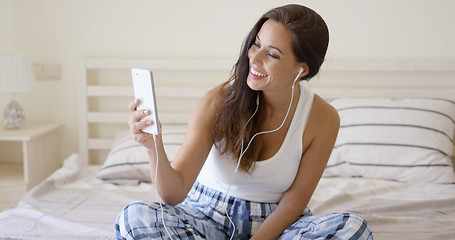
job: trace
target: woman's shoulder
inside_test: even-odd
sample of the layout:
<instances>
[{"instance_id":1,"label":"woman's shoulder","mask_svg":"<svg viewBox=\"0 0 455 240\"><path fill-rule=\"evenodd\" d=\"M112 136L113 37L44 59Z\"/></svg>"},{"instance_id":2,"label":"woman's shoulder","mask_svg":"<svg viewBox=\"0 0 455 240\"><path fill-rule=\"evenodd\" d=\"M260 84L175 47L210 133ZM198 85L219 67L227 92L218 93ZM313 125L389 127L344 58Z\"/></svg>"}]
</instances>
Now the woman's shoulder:
<instances>
[{"instance_id":1,"label":"woman's shoulder","mask_svg":"<svg viewBox=\"0 0 455 240\"><path fill-rule=\"evenodd\" d=\"M340 117L338 114L337 110L325 100L323 98L316 94L314 94L313 106L314 112L314 116L318 121L322 125L325 127L332 126L338 129L340 125Z\"/></svg>"},{"instance_id":2,"label":"woman's shoulder","mask_svg":"<svg viewBox=\"0 0 455 240\"><path fill-rule=\"evenodd\" d=\"M208 91L202 96L197 105L193 114L204 118L212 122L216 115L217 109L219 108L223 89L223 85L214 88Z\"/></svg>"},{"instance_id":3,"label":"woman's shoulder","mask_svg":"<svg viewBox=\"0 0 455 240\"><path fill-rule=\"evenodd\" d=\"M200 101L200 103L206 106L211 106L215 108L219 105L221 99L222 93L225 89L225 85L221 85L211 89L204 94Z\"/></svg>"},{"instance_id":4,"label":"woman's shoulder","mask_svg":"<svg viewBox=\"0 0 455 240\"><path fill-rule=\"evenodd\" d=\"M331 131L338 132L339 127L340 123L340 118L338 113L336 109L321 97L315 93L314 96L313 105L308 123L312 129L316 130L315 133L317 134L321 131Z\"/></svg>"}]
</instances>

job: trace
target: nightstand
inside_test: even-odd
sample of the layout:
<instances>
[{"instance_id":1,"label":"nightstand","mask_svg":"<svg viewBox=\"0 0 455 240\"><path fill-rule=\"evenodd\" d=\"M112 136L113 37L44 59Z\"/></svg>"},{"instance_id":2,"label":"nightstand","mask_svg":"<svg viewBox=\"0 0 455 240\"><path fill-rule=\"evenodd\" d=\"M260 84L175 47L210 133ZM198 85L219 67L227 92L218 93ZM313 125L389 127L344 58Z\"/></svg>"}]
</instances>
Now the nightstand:
<instances>
[{"instance_id":1,"label":"nightstand","mask_svg":"<svg viewBox=\"0 0 455 240\"><path fill-rule=\"evenodd\" d=\"M59 132L61 125L52 123L28 123L24 129L14 130L8 130L0 129L0 142L20 142L22 146L23 167L24 171L24 178L27 190L28 190L42 181L61 166Z\"/></svg>"}]
</instances>

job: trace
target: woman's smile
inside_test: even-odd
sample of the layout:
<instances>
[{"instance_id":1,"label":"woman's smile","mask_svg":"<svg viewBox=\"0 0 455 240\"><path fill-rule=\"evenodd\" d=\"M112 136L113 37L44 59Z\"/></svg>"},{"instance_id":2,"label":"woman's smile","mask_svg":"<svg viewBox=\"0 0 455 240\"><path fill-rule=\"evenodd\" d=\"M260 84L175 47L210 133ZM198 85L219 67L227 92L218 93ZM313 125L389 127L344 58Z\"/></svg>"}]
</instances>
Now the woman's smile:
<instances>
[{"instance_id":1,"label":"woman's smile","mask_svg":"<svg viewBox=\"0 0 455 240\"><path fill-rule=\"evenodd\" d=\"M267 74L262 73L258 71L253 68L250 68L250 77L254 80L260 80L268 76Z\"/></svg>"}]
</instances>

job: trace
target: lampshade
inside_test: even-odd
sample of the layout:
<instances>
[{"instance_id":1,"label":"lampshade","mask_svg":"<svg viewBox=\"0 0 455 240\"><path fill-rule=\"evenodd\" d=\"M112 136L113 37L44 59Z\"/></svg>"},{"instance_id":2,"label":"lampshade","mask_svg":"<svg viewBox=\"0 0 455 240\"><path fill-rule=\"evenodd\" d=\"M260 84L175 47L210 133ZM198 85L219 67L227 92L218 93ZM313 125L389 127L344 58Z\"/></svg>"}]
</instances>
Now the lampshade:
<instances>
[{"instance_id":1,"label":"lampshade","mask_svg":"<svg viewBox=\"0 0 455 240\"><path fill-rule=\"evenodd\" d=\"M0 55L0 93L8 93L12 94L12 100L6 107L3 113L4 116L3 123L5 129L10 130L25 128L25 113L23 109L15 99L16 93L22 92L31 91L34 86L35 80L29 60L26 56L18 54L12 55Z\"/></svg>"},{"instance_id":2,"label":"lampshade","mask_svg":"<svg viewBox=\"0 0 455 240\"><path fill-rule=\"evenodd\" d=\"M10 54L8 55L0 55L0 92L5 93L14 93L30 91L34 88L35 80L33 73L30 62L26 56L19 54Z\"/></svg>"}]
</instances>

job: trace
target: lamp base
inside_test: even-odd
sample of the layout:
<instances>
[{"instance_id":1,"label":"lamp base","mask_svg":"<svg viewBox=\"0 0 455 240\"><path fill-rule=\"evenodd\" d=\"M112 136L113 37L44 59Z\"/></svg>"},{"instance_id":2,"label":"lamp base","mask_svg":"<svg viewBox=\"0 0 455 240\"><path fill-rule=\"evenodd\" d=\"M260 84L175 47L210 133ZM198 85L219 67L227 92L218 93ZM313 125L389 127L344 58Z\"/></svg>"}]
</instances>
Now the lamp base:
<instances>
[{"instance_id":1,"label":"lamp base","mask_svg":"<svg viewBox=\"0 0 455 240\"><path fill-rule=\"evenodd\" d=\"M4 128L8 130L12 130L24 128L25 124L25 113L23 109L19 104L18 102L13 99L6 107L6 108L3 113L4 117L3 122Z\"/></svg>"}]
</instances>

